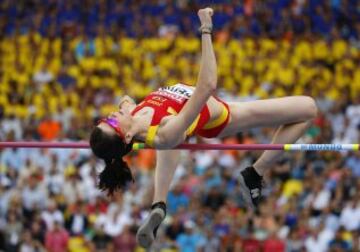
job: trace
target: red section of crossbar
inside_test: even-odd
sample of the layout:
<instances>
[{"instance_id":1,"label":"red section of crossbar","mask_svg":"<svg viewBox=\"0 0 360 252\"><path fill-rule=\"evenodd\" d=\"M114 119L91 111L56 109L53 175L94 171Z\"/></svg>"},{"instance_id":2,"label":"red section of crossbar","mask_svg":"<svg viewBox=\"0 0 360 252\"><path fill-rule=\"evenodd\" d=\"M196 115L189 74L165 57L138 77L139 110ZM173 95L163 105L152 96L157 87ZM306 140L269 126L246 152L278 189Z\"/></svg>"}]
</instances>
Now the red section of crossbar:
<instances>
[{"instance_id":1,"label":"red section of crossbar","mask_svg":"<svg viewBox=\"0 0 360 252\"><path fill-rule=\"evenodd\" d=\"M177 149L200 150L284 150L284 144L181 144L173 149ZM0 142L0 148L66 148L81 149L85 149L89 148L89 142L32 142L20 141L18 142Z\"/></svg>"},{"instance_id":2,"label":"red section of crossbar","mask_svg":"<svg viewBox=\"0 0 360 252\"><path fill-rule=\"evenodd\" d=\"M0 142L0 148L68 148L81 149L85 149L89 148L89 143L87 142L45 142L25 141L19 141L17 142Z\"/></svg>"}]
</instances>

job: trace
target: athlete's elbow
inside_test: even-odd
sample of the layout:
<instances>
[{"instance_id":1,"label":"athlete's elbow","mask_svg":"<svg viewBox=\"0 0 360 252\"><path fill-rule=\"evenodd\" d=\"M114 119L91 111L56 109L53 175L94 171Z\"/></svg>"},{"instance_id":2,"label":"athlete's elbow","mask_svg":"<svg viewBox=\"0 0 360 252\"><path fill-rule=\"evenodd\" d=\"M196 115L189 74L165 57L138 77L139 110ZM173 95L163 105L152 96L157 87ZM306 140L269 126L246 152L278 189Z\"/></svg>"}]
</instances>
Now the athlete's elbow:
<instances>
[{"instance_id":1,"label":"athlete's elbow","mask_svg":"<svg viewBox=\"0 0 360 252\"><path fill-rule=\"evenodd\" d=\"M210 89L213 93L216 89L217 87L217 79L215 79L209 83Z\"/></svg>"},{"instance_id":2,"label":"athlete's elbow","mask_svg":"<svg viewBox=\"0 0 360 252\"><path fill-rule=\"evenodd\" d=\"M209 79L204 82L207 90L208 91L209 91L212 95L213 91L214 93L217 87L217 80L216 78L213 78Z\"/></svg>"},{"instance_id":3,"label":"athlete's elbow","mask_svg":"<svg viewBox=\"0 0 360 252\"><path fill-rule=\"evenodd\" d=\"M208 70L209 71L201 71L199 76L197 86L202 88L205 89L204 91L208 91L207 90L212 91L216 90L217 84L217 75L216 71L212 71Z\"/></svg>"},{"instance_id":4,"label":"athlete's elbow","mask_svg":"<svg viewBox=\"0 0 360 252\"><path fill-rule=\"evenodd\" d=\"M306 96L305 95L303 105L306 107L307 111L307 116L309 120L311 120L315 119L318 115L318 108L316 102L312 97Z\"/></svg>"}]
</instances>

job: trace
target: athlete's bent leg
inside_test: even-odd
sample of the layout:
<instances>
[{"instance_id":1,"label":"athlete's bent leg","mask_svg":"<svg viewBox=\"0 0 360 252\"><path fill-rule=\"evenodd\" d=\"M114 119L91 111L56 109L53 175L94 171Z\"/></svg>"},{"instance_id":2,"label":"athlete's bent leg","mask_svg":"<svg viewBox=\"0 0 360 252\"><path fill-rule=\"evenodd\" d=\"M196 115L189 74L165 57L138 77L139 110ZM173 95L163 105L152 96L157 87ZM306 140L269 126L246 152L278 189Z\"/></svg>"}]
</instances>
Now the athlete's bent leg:
<instances>
[{"instance_id":1,"label":"athlete's bent leg","mask_svg":"<svg viewBox=\"0 0 360 252\"><path fill-rule=\"evenodd\" d=\"M311 122L317 115L317 108L315 102L312 98L305 96L296 96L292 97L288 97L240 103L230 103L231 118L229 124L220 135L220 137L233 135L241 131L261 126L279 126L273 138L272 143L277 144L293 143L301 137L309 126ZM274 164L278 158L282 155L283 151L277 151L269 150L264 152L254 164L241 173L240 178L240 184L246 193L245 198L251 206L256 206L259 202L261 194L261 180L264 173L265 169Z\"/></svg>"},{"instance_id":2,"label":"athlete's bent leg","mask_svg":"<svg viewBox=\"0 0 360 252\"><path fill-rule=\"evenodd\" d=\"M296 123L283 125L278 128L273 138L272 143L275 144L280 144L293 143L301 137L309 127L311 124L311 120L306 120L308 121ZM262 176L267 168L275 162L283 153L283 151L272 151L268 150L263 152L261 156L258 159L253 165L258 174Z\"/></svg>"},{"instance_id":3,"label":"athlete's bent leg","mask_svg":"<svg viewBox=\"0 0 360 252\"><path fill-rule=\"evenodd\" d=\"M157 156L155 173L155 187L153 203L150 214L139 228L136 237L139 245L145 248L149 248L154 240L156 236L157 230L161 223L164 219L166 215L166 201L168 192L177 166L179 161L180 154L180 150L162 150L156 152Z\"/></svg>"},{"instance_id":4,"label":"athlete's bent leg","mask_svg":"<svg viewBox=\"0 0 360 252\"><path fill-rule=\"evenodd\" d=\"M292 97L288 97L239 103L230 103L230 108L231 118L229 123L220 135L220 137L235 135L236 133L256 127L271 126L279 126L279 127L271 143L293 143L301 137L309 126L311 121L317 116L317 107L314 100L310 97L304 96L294 96ZM281 155L284 151L265 151L263 154L255 164L257 171L262 175L264 171L264 168L275 162L277 157Z\"/></svg>"}]
</instances>

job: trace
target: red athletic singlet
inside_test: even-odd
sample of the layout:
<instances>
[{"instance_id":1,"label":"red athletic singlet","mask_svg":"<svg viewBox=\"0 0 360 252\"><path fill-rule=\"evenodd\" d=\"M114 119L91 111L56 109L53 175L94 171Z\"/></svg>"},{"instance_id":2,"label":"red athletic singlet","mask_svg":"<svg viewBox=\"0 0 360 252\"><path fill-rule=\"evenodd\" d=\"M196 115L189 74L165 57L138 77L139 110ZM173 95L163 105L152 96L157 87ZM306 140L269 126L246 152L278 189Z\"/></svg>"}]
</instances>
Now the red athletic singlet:
<instances>
[{"instance_id":1,"label":"red athletic singlet","mask_svg":"<svg viewBox=\"0 0 360 252\"><path fill-rule=\"evenodd\" d=\"M179 83L175 85L167 87L163 87L158 90L151 93L132 111L132 115L134 115L140 110L145 107L150 107L154 109L154 113L150 125L145 143L150 146L153 146L155 136L160 123L163 117L170 115L177 115L181 110L193 93L193 89L186 85ZM195 134L205 137L211 138L217 136L227 124L229 119L229 108L226 103L215 97L219 101L225 106L220 116L209 124L210 115L209 110L207 105L204 106L198 116L187 130L186 134L189 136Z\"/></svg>"}]
</instances>

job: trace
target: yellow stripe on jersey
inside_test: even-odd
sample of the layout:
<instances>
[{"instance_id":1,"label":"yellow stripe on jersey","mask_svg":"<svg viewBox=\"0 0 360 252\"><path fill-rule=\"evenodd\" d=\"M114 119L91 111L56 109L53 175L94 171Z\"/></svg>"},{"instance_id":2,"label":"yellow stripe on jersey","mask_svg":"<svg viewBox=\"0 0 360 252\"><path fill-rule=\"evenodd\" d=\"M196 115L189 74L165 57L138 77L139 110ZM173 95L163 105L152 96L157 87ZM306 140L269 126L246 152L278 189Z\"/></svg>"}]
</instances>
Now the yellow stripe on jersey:
<instances>
[{"instance_id":1,"label":"yellow stripe on jersey","mask_svg":"<svg viewBox=\"0 0 360 252\"><path fill-rule=\"evenodd\" d=\"M172 115L177 115L178 114L175 109L171 108L173 107L168 107L167 112L171 114Z\"/></svg>"},{"instance_id":2,"label":"yellow stripe on jersey","mask_svg":"<svg viewBox=\"0 0 360 252\"><path fill-rule=\"evenodd\" d=\"M160 126L158 125L154 125L149 127L145 142L147 146L154 147L154 141L158 127Z\"/></svg>"}]
</instances>

